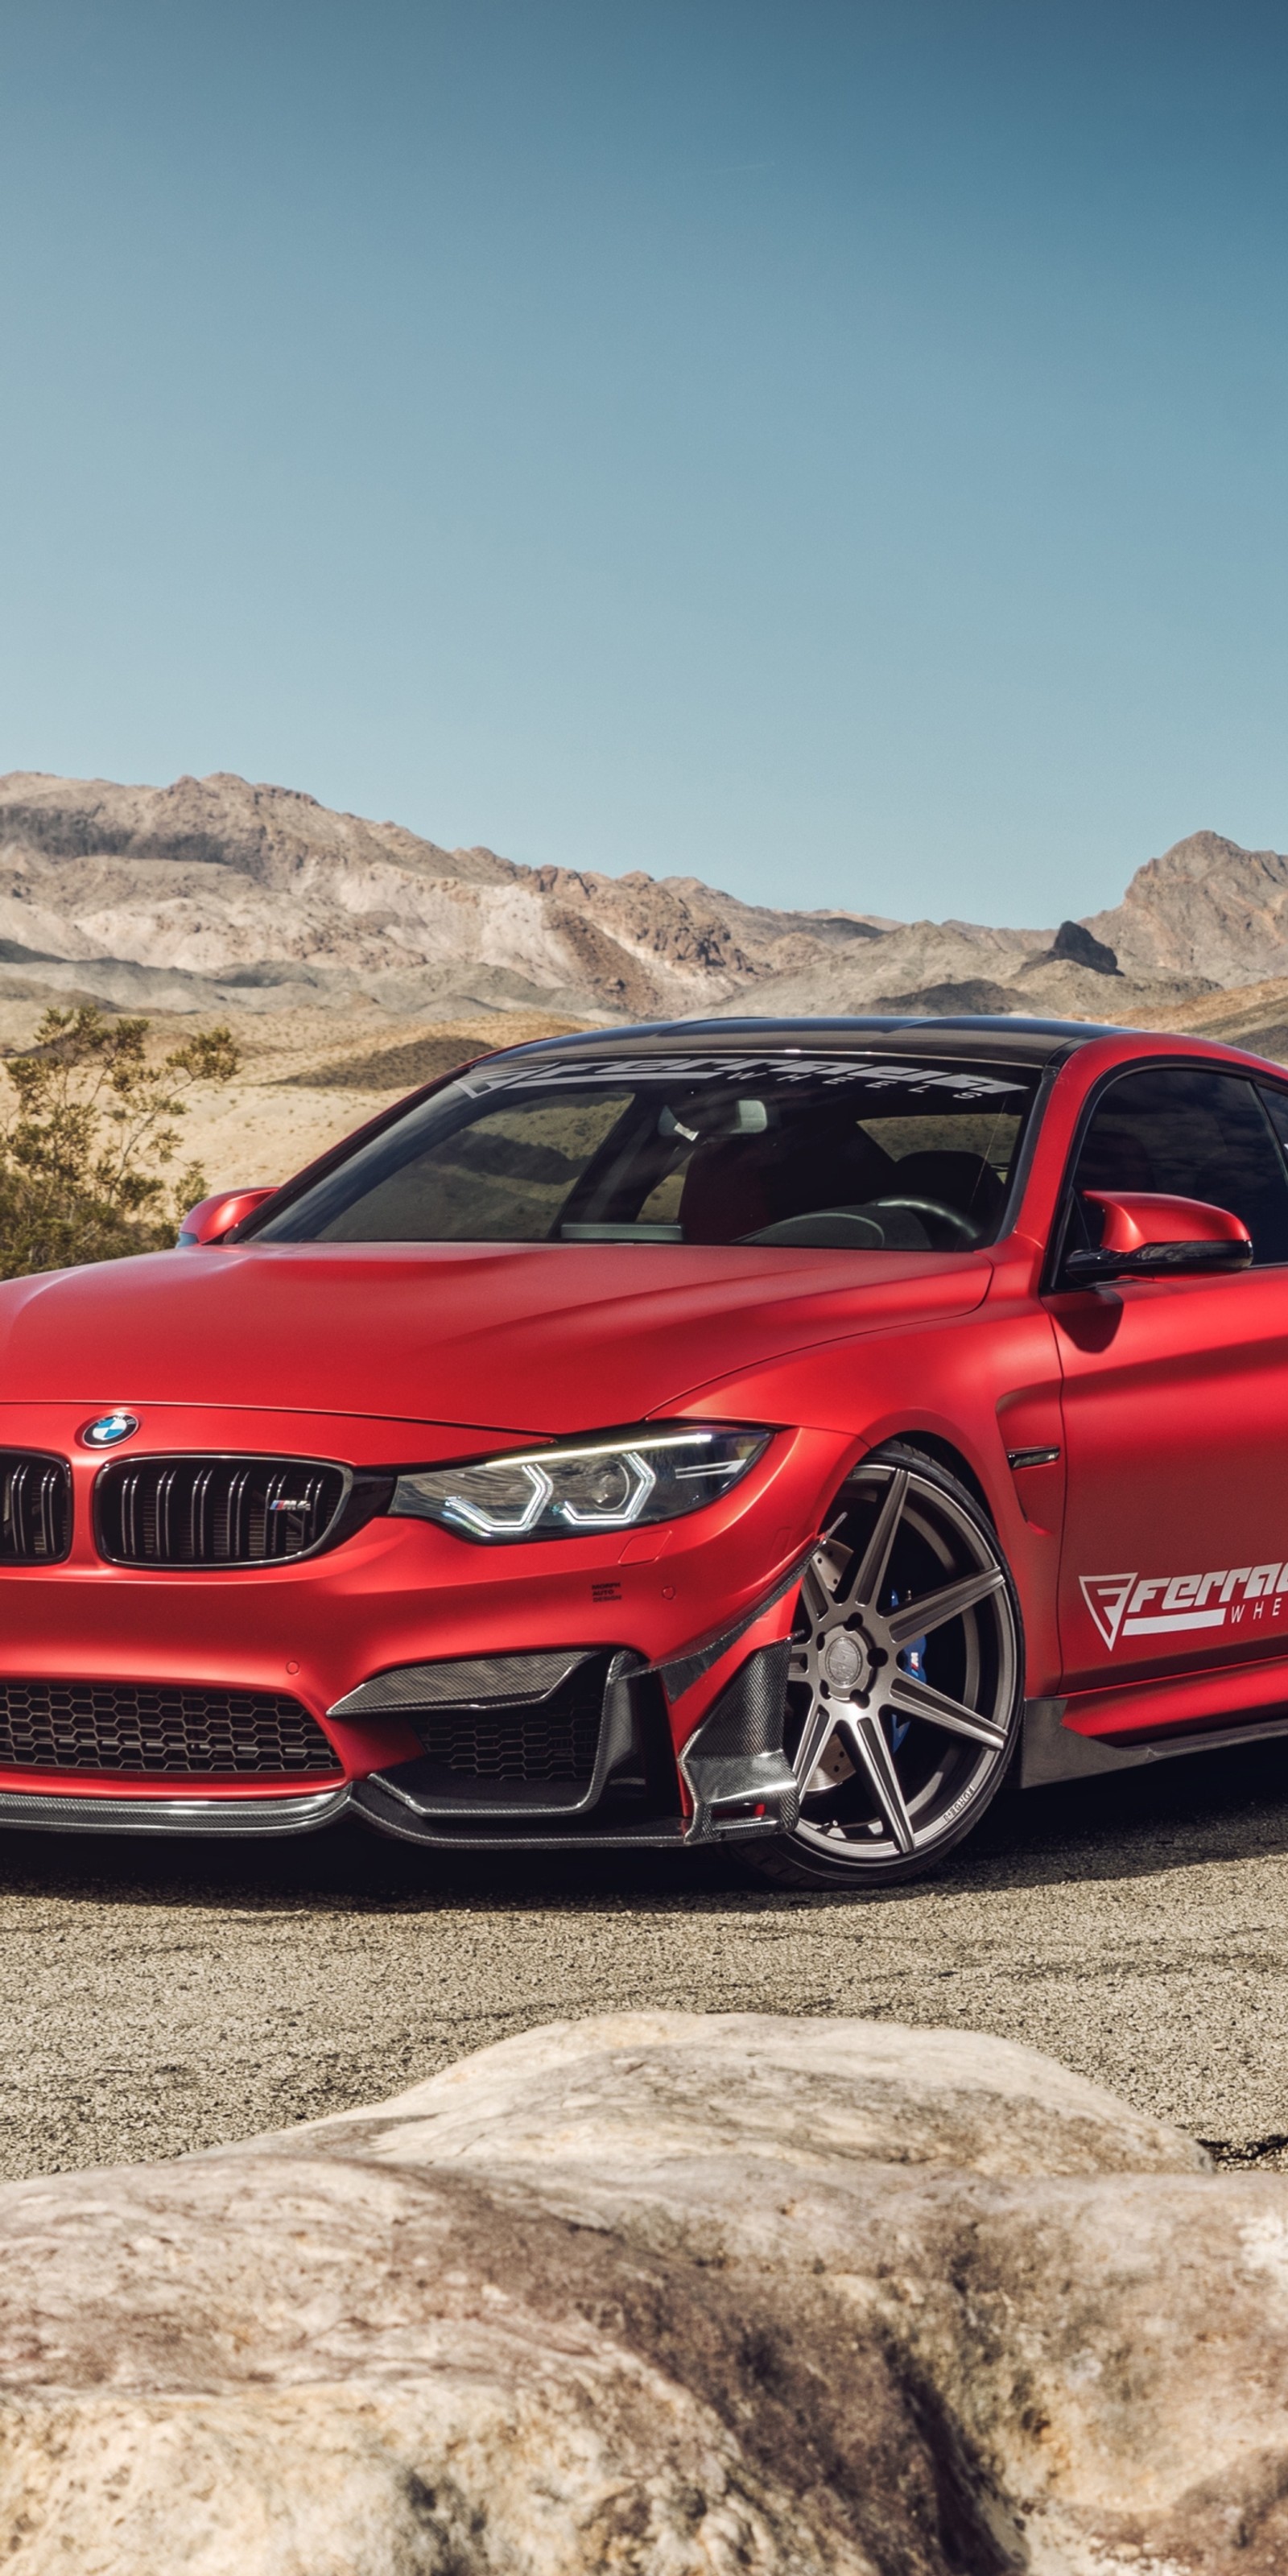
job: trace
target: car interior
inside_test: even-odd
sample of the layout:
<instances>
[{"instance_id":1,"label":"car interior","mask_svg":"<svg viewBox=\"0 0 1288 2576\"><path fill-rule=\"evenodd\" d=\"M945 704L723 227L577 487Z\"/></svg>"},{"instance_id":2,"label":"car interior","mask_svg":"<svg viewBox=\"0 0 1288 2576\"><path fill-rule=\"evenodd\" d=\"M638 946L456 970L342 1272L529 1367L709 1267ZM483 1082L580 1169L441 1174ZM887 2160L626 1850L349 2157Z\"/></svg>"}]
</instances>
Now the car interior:
<instances>
[{"instance_id":1,"label":"car interior","mask_svg":"<svg viewBox=\"0 0 1288 2576\"><path fill-rule=\"evenodd\" d=\"M956 1251L993 1240L1003 1218L1010 1171L1035 1079L1000 1068L888 1067L844 1061L811 1067L680 1068L605 1068L597 1080L560 1075L472 1093L465 1084L423 1104L266 1229L269 1239L610 1242Z\"/></svg>"},{"instance_id":2,"label":"car interior","mask_svg":"<svg viewBox=\"0 0 1288 2576\"><path fill-rule=\"evenodd\" d=\"M980 1153L943 1148L894 1156L844 1110L827 1117L804 1115L762 1135L714 1137L701 1143L687 1160L677 1213L683 1240L699 1243L819 1241L818 1222L826 1217L838 1242L926 1244L943 1235L964 1242L982 1241L1001 1211L1004 1193L1000 1178Z\"/></svg>"}]
</instances>

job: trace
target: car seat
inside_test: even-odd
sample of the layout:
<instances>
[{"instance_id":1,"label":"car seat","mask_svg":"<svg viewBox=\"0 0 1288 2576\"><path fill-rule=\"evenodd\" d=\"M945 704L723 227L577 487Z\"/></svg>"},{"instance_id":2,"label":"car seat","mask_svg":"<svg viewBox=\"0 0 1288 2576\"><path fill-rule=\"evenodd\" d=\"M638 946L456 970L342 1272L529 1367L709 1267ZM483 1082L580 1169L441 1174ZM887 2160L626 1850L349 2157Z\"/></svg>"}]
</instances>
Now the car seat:
<instances>
[{"instance_id":1,"label":"car seat","mask_svg":"<svg viewBox=\"0 0 1288 2576\"><path fill-rule=\"evenodd\" d=\"M713 1139L698 1146L687 1164L678 1211L684 1240L699 1243L728 1243L771 1222L769 1138L763 1136Z\"/></svg>"},{"instance_id":2,"label":"car seat","mask_svg":"<svg viewBox=\"0 0 1288 2576\"><path fill-rule=\"evenodd\" d=\"M697 1243L733 1243L785 1218L870 1199L895 1186L896 1163L855 1123L851 1112L835 1119L820 1118L817 1111L807 1117L789 1120L763 1134L709 1139L694 1150L686 1171L678 1212L685 1241Z\"/></svg>"}]
</instances>

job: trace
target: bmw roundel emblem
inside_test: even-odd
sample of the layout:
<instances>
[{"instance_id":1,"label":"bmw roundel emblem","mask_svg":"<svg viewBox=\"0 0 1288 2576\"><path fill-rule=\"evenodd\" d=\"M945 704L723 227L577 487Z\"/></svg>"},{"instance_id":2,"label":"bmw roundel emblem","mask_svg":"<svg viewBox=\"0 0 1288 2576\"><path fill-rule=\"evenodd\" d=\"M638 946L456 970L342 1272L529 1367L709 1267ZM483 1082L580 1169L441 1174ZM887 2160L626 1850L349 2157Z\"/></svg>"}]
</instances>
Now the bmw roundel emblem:
<instances>
[{"instance_id":1,"label":"bmw roundel emblem","mask_svg":"<svg viewBox=\"0 0 1288 2576\"><path fill-rule=\"evenodd\" d=\"M100 1417L88 1425L79 1435L84 1444L95 1449L109 1448L131 1437L140 1428L139 1419L127 1411L117 1410Z\"/></svg>"}]
</instances>

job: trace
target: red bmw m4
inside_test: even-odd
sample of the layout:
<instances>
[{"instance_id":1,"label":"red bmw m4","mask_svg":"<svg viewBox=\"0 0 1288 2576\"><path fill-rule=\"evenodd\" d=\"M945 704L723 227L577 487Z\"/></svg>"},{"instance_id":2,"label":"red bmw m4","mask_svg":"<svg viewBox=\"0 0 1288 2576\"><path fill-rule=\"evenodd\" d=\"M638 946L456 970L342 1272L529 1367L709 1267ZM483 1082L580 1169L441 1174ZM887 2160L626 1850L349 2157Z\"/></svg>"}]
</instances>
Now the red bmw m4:
<instances>
[{"instance_id":1,"label":"red bmw m4","mask_svg":"<svg viewBox=\"0 0 1288 2576\"><path fill-rule=\"evenodd\" d=\"M389 1833L442 1850L735 1845L780 1881L861 1892L931 1867L978 1823L1014 1760L1025 1783L1048 1782L1288 1729L1288 1075L1204 1042L1019 1019L884 1019L665 1025L544 1042L490 1057L405 1101L280 1189L205 1202L174 1251L0 1286L0 1824L250 1835L309 1831L350 1809Z\"/></svg>"}]
</instances>

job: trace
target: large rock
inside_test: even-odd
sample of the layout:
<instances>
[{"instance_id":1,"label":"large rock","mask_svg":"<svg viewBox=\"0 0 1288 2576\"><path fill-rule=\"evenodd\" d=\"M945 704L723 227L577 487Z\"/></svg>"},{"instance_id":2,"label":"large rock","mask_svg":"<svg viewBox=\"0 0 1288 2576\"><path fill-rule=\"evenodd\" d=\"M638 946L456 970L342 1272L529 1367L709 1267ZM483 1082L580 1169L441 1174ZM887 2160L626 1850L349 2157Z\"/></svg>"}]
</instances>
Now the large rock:
<instances>
[{"instance_id":1,"label":"large rock","mask_svg":"<svg viewBox=\"0 0 1288 2576\"><path fill-rule=\"evenodd\" d=\"M1288 2561L1288 2177L1211 2174L1200 2148L1036 2055L994 2040L841 2021L638 2014L549 2028L501 2044L378 2108L169 2165L32 2181L0 2193L0 2550L22 2576L599 2576L1000 2576L1029 2567L1038 2576L1270 2576Z\"/></svg>"}]
</instances>

